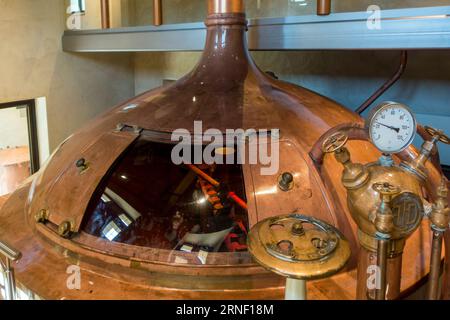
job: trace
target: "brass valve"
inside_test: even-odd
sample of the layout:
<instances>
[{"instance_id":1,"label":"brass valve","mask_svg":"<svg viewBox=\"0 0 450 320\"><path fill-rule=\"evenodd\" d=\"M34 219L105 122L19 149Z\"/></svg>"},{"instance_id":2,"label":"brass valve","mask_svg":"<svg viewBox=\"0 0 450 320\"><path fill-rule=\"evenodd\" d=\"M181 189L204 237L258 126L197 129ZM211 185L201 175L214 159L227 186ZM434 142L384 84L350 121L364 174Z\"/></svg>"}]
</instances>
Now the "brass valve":
<instances>
[{"instance_id":1,"label":"brass valve","mask_svg":"<svg viewBox=\"0 0 450 320\"><path fill-rule=\"evenodd\" d=\"M374 222L377 232L376 236L378 241L377 246L377 263L379 268L380 286L376 292L376 300L386 300L386 294L387 282L386 284L388 251L389 243L395 228L394 219L394 215L391 206L391 202L394 196L398 195L400 191L399 187L394 186L387 182L382 183L376 183L371 187L380 194L381 203L379 204Z\"/></svg>"},{"instance_id":2,"label":"brass valve","mask_svg":"<svg viewBox=\"0 0 450 320\"><path fill-rule=\"evenodd\" d=\"M425 129L428 134L432 137L432 139L424 142L422 145L420 154L415 160L410 163L402 162L401 166L405 169L408 170L424 180L428 177L425 172L425 165L429 158L433 150L436 146L437 142L441 142L448 145L450 144L450 138L441 130L435 129L427 126Z\"/></svg>"},{"instance_id":3,"label":"brass valve","mask_svg":"<svg viewBox=\"0 0 450 320\"><path fill-rule=\"evenodd\" d=\"M384 183L377 183L372 186L373 189L380 194L381 202L376 212L374 222L376 228L378 232L378 235L384 238L390 238L395 228L394 221L394 216L391 208L391 204L392 198L400 193L400 189L386 182Z\"/></svg>"},{"instance_id":4,"label":"brass valve","mask_svg":"<svg viewBox=\"0 0 450 320\"><path fill-rule=\"evenodd\" d=\"M354 189L358 188L366 182L369 178L369 174L365 166L361 164L352 162L350 152L344 145L348 142L348 135L341 131L340 131L327 138L324 142L322 146L322 151L325 153L332 153L334 152L336 160L344 166L344 171L342 177L342 182L344 186L348 189Z\"/></svg>"},{"instance_id":5,"label":"brass valve","mask_svg":"<svg viewBox=\"0 0 450 320\"><path fill-rule=\"evenodd\" d=\"M428 300L437 300L439 296L441 260L442 247L443 243L443 236L449 226L450 218L450 209L448 206L448 193L447 180L443 177L440 185L437 190L437 199L433 206L432 212L430 217L433 234L432 246L430 264L430 268L429 283L427 293Z\"/></svg>"},{"instance_id":6,"label":"brass valve","mask_svg":"<svg viewBox=\"0 0 450 320\"><path fill-rule=\"evenodd\" d=\"M436 229L438 231L445 231L449 227L450 219L450 209L448 206L448 190L446 178L442 178L442 182L437 191L437 199L433 206L432 212L430 218L432 223L433 229Z\"/></svg>"}]
</instances>

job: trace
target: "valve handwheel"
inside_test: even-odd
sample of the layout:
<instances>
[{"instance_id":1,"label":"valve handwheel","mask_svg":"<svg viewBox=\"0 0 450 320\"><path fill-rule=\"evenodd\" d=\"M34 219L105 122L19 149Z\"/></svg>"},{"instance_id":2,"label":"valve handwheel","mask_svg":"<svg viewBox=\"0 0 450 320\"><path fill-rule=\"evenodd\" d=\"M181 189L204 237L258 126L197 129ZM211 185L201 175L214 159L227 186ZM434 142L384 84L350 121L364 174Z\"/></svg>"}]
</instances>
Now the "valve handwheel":
<instances>
[{"instance_id":1,"label":"valve handwheel","mask_svg":"<svg viewBox=\"0 0 450 320\"><path fill-rule=\"evenodd\" d=\"M342 149L344 146L348 141L348 135L343 132L340 131L336 133L327 138L324 142L322 146L322 151L325 153L332 153L337 151L338 150Z\"/></svg>"},{"instance_id":2,"label":"valve handwheel","mask_svg":"<svg viewBox=\"0 0 450 320\"><path fill-rule=\"evenodd\" d=\"M307 288L306 281L330 277L339 272L349 260L351 254L349 242L344 237L336 228L322 221L309 216L297 214L292 214L268 218L258 223L251 230L248 236L248 245L249 251L255 261L265 268L286 278L285 299L290 300L307 300Z\"/></svg>"},{"instance_id":3,"label":"valve handwheel","mask_svg":"<svg viewBox=\"0 0 450 320\"><path fill-rule=\"evenodd\" d=\"M440 130L427 126L426 125L425 129L428 134L429 134L435 139L445 144L450 144L450 139L447 135L446 136L442 130Z\"/></svg>"}]
</instances>

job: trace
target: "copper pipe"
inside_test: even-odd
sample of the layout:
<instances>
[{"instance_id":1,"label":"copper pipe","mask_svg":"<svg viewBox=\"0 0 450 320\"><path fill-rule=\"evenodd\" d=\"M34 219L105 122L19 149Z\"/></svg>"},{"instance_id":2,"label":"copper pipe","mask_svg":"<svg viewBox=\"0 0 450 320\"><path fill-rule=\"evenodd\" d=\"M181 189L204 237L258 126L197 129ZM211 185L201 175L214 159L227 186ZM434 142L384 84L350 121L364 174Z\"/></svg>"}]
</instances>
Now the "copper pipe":
<instances>
[{"instance_id":1,"label":"copper pipe","mask_svg":"<svg viewBox=\"0 0 450 320\"><path fill-rule=\"evenodd\" d=\"M245 210L248 210L248 207L246 202L244 201L238 196L233 192L229 192L228 195L228 197L232 200L238 205Z\"/></svg>"},{"instance_id":2,"label":"copper pipe","mask_svg":"<svg viewBox=\"0 0 450 320\"><path fill-rule=\"evenodd\" d=\"M387 274L387 264L388 248L389 240L380 239L378 240L377 257L377 264L379 268L378 273L379 271L379 286L376 291L376 300L386 300Z\"/></svg>"},{"instance_id":3,"label":"copper pipe","mask_svg":"<svg viewBox=\"0 0 450 320\"><path fill-rule=\"evenodd\" d=\"M102 27L103 29L107 29L111 28L110 11L110 7L109 0L100 0L101 4L101 21Z\"/></svg>"},{"instance_id":4,"label":"copper pipe","mask_svg":"<svg viewBox=\"0 0 450 320\"><path fill-rule=\"evenodd\" d=\"M398 81L403 74L405 70L407 65L408 57L407 51L402 51L401 54L401 59L400 63L399 68L395 74L384 84L355 111L356 113L361 114L368 108L382 95Z\"/></svg>"},{"instance_id":5,"label":"copper pipe","mask_svg":"<svg viewBox=\"0 0 450 320\"><path fill-rule=\"evenodd\" d=\"M209 15L214 14L235 13L245 13L245 5L243 0L208 0L208 13Z\"/></svg>"},{"instance_id":6,"label":"copper pipe","mask_svg":"<svg viewBox=\"0 0 450 320\"><path fill-rule=\"evenodd\" d=\"M427 293L427 298L430 300L439 300L439 282L441 266L441 258L442 248L443 232L435 231L434 230L433 235L431 258L430 268L429 281Z\"/></svg>"},{"instance_id":7,"label":"copper pipe","mask_svg":"<svg viewBox=\"0 0 450 320\"><path fill-rule=\"evenodd\" d=\"M368 289L368 283L369 277L373 277L374 275L368 272L370 266L377 265L377 253L370 251L363 247L361 247L358 254L357 273L357 300L374 300L376 297L376 289ZM387 260L386 275L386 282L389 287L389 289L386 295L386 300L394 300L398 298L400 294L402 259L402 255L398 255L394 257L389 257Z\"/></svg>"},{"instance_id":8,"label":"copper pipe","mask_svg":"<svg viewBox=\"0 0 450 320\"><path fill-rule=\"evenodd\" d=\"M443 292L443 300L450 300L450 230L446 230L444 237L445 249L445 262L444 267L445 271L444 275Z\"/></svg>"},{"instance_id":9,"label":"copper pipe","mask_svg":"<svg viewBox=\"0 0 450 320\"><path fill-rule=\"evenodd\" d=\"M200 169L194 165L188 164L186 164L187 167L199 176L201 177L208 182L213 186L217 188L218 187L220 186L220 183L211 177Z\"/></svg>"},{"instance_id":10,"label":"copper pipe","mask_svg":"<svg viewBox=\"0 0 450 320\"><path fill-rule=\"evenodd\" d=\"M329 15L331 12L331 0L317 0L317 15Z\"/></svg>"},{"instance_id":11,"label":"copper pipe","mask_svg":"<svg viewBox=\"0 0 450 320\"><path fill-rule=\"evenodd\" d=\"M154 0L153 3L153 23L155 26L159 26L163 24L162 7L162 0Z\"/></svg>"}]
</instances>

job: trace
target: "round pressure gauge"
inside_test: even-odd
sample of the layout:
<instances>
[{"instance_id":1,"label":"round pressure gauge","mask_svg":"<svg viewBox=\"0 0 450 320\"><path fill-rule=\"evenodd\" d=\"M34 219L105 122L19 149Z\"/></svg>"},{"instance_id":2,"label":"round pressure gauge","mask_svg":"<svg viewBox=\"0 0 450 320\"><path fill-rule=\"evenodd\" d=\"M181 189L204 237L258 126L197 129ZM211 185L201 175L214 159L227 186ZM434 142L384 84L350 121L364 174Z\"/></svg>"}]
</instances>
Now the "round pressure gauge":
<instances>
[{"instance_id":1,"label":"round pressure gauge","mask_svg":"<svg viewBox=\"0 0 450 320\"><path fill-rule=\"evenodd\" d=\"M373 144L381 151L386 154L391 154L400 152L407 148L413 141L417 130L417 125L415 117L411 110L406 106L402 104L393 102L386 102L373 109L367 121L366 125L368 129L370 138Z\"/></svg>"}]
</instances>

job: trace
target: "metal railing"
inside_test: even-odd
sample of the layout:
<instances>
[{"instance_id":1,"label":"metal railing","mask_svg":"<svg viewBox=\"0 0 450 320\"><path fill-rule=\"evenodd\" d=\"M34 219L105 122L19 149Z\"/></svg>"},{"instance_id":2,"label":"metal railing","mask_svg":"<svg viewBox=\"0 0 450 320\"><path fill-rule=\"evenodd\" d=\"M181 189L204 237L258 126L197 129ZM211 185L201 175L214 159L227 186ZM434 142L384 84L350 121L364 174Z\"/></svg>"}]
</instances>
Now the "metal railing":
<instances>
[{"instance_id":1,"label":"metal railing","mask_svg":"<svg viewBox=\"0 0 450 320\"><path fill-rule=\"evenodd\" d=\"M0 241L0 255L5 258L5 263L1 258L0 261L1 269L3 270L4 280L5 300L15 300L16 295L15 290L16 286L15 285L14 269L12 263L17 261L22 257L21 252L15 249L7 243Z\"/></svg>"}]
</instances>

